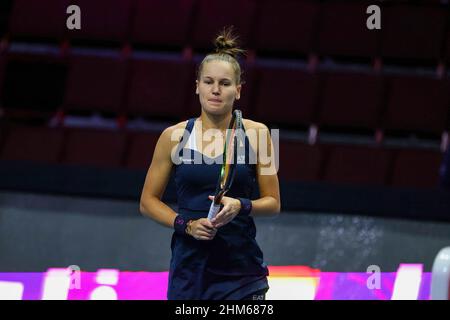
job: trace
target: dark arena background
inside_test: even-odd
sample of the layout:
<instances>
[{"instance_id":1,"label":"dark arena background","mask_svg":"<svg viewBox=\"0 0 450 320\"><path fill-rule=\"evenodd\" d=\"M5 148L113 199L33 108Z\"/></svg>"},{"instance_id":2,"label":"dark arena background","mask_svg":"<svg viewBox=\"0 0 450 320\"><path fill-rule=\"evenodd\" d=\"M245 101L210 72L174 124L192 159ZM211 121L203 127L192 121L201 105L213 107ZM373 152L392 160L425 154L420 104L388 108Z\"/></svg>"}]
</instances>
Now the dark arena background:
<instances>
[{"instance_id":1,"label":"dark arena background","mask_svg":"<svg viewBox=\"0 0 450 320\"><path fill-rule=\"evenodd\" d=\"M245 117L264 123L270 128L279 130L279 171L282 211L275 218L256 218L257 237L270 271L267 300L343 300L448 299L450 240L449 114L450 104L450 6L448 1L430 0L417 1L171 0L0 0L0 299L42 300L47 299L166 299L171 231L139 213L139 198L157 139L164 128L200 114L200 105L195 92L196 68L204 55L213 49L212 38L226 26L233 26L248 54L241 59L244 82L241 99L235 103ZM176 193L171 179L163 199L176 210Z\"/></svg>"}]
</instances>

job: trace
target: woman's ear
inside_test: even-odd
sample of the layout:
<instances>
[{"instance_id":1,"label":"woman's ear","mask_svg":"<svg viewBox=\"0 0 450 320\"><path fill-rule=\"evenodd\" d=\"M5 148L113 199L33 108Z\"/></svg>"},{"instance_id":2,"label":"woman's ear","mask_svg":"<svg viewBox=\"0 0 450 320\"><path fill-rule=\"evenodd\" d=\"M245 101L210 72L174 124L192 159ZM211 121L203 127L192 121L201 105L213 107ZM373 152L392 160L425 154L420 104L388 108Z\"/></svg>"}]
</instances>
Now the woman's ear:
<instances>
[{"instance_id":1,"label":"woman's ear","mask_svg":"<svg viewBox=\"0 0 450 320\"><path fill-rule=\"evenodd\" d=\"M198 96L199 92L198 86L199 84L199 82L200 81L196 80L196 91L195 92Z\"/></svg>"},{"instance_id":2,"label":"woman's ear","mask_svg":"<svg viewBox=\"0 0 450 320\"><path fill-rule=\"evenodd\" d=\"M236 86L236 94L235 99L238 100L240 99L240 96L242 85L240 84Z\"/></svg>"}]
</instances>

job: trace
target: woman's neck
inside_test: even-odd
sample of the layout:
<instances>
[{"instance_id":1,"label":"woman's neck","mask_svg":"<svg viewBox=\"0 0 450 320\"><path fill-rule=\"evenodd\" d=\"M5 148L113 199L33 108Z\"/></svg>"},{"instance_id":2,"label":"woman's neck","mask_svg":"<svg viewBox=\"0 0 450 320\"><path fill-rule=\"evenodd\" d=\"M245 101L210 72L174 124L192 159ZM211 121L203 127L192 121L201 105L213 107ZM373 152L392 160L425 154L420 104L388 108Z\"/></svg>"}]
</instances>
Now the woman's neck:
<instances>
[{"instance_id":1,"label":"woman's neck","mask_svg":"<svg viewBox=\"0 0 450 320\"><path fill-rule=\"evenodd\" d=\"M203 130L214 129L218 129L222 131L226 130L228 127L229 123L231 119L231 113L229 113L222 115L213 115L202 112L200 118L202 125Z\"/></svg>"}]
</instances>

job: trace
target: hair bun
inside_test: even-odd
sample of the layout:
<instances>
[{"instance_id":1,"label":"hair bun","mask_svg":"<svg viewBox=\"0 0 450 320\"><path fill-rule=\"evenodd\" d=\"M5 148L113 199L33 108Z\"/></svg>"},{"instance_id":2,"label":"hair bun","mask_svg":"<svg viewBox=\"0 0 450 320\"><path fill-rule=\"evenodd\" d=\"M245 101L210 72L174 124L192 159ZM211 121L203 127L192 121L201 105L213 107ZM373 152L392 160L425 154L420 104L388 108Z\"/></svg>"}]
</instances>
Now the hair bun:
<instances>
[{"instance_id":1,"label":"hair bun","mask_svg":"<svg viewBox=\"0 0 450 320\"><path fill-rule=\"evenodd\" d=\"M227 38L225 35L221 34L216 38L215 43L217 50L229 49L232 48L236 47L236 45L234 39Z\"/></svg>"},{"instance_id":2,"label":"hair bun","mask_svg":"<svg viewBox=\"0 0 450 320\"><path fill-rule=\"evenodd\" d=\"M240 54L245 52L245 50L239 49L237 39L239 38L233 34L233 26L226 28L218 35L214 41L215 48L215 52L219 54L226 54L230 55L235 58Z\"/></svg>"}]
</instances>

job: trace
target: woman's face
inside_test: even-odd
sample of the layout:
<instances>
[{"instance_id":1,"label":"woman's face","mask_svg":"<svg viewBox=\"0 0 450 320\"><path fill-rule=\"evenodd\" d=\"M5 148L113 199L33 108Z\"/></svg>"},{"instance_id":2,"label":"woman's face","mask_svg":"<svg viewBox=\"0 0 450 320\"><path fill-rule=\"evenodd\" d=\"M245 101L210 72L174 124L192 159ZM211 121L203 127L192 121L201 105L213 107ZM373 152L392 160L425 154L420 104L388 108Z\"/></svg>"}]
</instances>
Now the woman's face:
<instances>
[{"instance_id":1,"label":"woman's face","mask_svg":"<svg viewBox=\"0 0 450 320\"><path fill-rule=\"evenodd\" d=\"M235 100L240 98L241 85L236 83L236 81L232 64L228 62L219 60L213 60L204 64L199 78L196 82L197 86L196 89L202 108L205 112L217 115L222 115L231 112Z\"/></svg>"}]
</instances>

